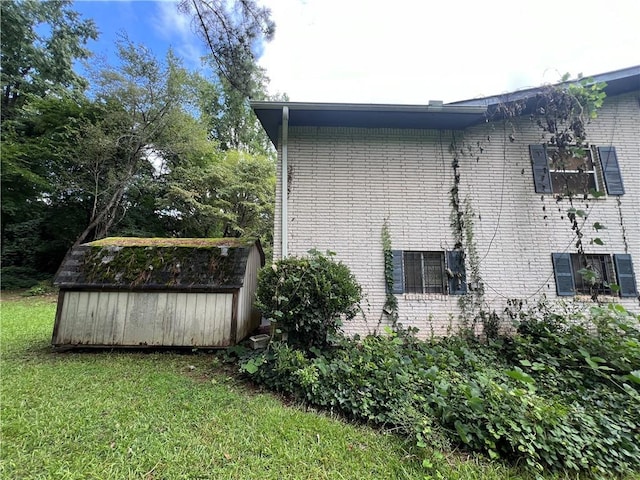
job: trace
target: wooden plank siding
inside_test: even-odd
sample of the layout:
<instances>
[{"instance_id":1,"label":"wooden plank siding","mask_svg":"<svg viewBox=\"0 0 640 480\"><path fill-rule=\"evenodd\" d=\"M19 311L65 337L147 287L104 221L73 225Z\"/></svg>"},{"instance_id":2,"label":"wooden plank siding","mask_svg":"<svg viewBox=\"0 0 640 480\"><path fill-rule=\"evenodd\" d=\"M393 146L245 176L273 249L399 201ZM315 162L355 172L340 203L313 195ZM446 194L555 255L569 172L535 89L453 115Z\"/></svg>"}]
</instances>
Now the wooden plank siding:
<instances>
[{"instance_id":1,"label":"wooden plank siding","mask_svg":"<svg viewBox=\"0 0 640 480\"><path fill-rule=\"evenodd\" d=\"M243 286L239 289L238 298L238 313L237 336L238 340L245 338L250 333L260 325L260 313L253 307L255 294L257 287L257 280L258 272L262 264L260 252L256 249L252 249L247 260Z\"/></svg>"},{"instance_id":2,"label":"wooden plank siding","mask_svg":"<svg viewBox=\"0 0 640 480\"><path fill-rule=\"evenodd\" d=\"M233 337L230 332L229 321L232 315L233 293L141 292L91 291L69 291L61 291L61 313L56 320L52 344L59 346L91 345L96 346L172 346L221 347L230 345Z\"/></svg>"}]
</instances>

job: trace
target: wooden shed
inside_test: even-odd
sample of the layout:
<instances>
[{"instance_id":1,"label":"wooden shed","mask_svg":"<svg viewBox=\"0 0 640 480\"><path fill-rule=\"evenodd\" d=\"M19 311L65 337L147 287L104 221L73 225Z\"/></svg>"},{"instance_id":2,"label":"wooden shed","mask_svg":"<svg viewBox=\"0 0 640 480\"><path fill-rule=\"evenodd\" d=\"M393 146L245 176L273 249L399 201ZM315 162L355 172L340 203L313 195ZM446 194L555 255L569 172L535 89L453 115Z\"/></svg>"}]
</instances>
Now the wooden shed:
<instances>
[{"instance_id":1,"label":"wooden shed","mask_svg":"<svg viewBox=\"0 0 640 480\"><path fill-rule=\"evenodd\" d=\"M60 289L52 341L53 346L193 347L204 348L224 347L238 343L260 325L260 314L253 306L258 270L264 263L264 254L258 241L228 238L216 239L113 238L108 238L71 248L53 280Z\"/></svg>"}]
</instances>

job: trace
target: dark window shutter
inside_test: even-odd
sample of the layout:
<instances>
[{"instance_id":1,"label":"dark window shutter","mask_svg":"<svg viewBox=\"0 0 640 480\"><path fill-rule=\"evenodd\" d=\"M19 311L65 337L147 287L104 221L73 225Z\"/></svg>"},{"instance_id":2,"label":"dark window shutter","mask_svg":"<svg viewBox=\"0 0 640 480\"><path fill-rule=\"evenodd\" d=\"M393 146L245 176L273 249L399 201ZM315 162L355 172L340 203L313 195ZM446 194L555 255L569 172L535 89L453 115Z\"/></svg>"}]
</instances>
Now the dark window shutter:
<instances>
[{"instance_id":1,"label":"dark window shutter","mask_svg":"<svg viewBox=\"0 0 640 480\"><path fill-rule=\"evenodd\" d=\"M621 297L635 297L637 294L637 288L631 255L627 254L615 254L613 255L617 277L617 282L620 289L619 293Z\"/></svg>"},{"instance_id":2,"label":"dark window shutter","mask_svg":"<svg viewBox=\"0 0 640 480\"><path fill-rule=\"evenodd\" d=\"M615 147L598 147L598 151L602 167L603 174L606 186L607 192L610 195L622 195L625 193L623 183L616 152Z\"/></svg>"},{"instance_id":3,"label":"dark window shutter","mask_svg":"<svg viewBox=\"0 0 640 480\"><path fill-rule=\"evenodd\" d=\"M404 292L404 283L403 260L403 251L399 250L392 250L393 260L393 285L392 294L400 294Z\"/></svg>"},{"instance_id":4,"label":"dark window shutter","mask_svg":"<svg viewBox=\"0 0 640 480\"><path fill-rule=\"evenodd\" d=\"M544 145L539 145L529 145L534 180L535 192L538 193L552 193L551 181L546 151Z\"/></svg>"},{"instance_id":5,"label":"dark window shutter","mask_svg":"<svg viewBox=\"0 0 640 480\"><path fill-rule=\"evenodd\" d=\"M572 269L571 257L569 253L553 253L552 255L555 278L557 295L562 296L573 296L575 293L575 287Z\"/></svg>"},{"instance_id":6,"label":"dark window shutter","mask_svg":"<svg viewBox=\"0 0 640 480\"><path fill-rule=\"evenodd\" d=\"M447 251L447 265L452 275L449 276L449 294L456 295L461 295L467 293L466 275L463 252L459 250Z\"/></svg>"}]
</instances>

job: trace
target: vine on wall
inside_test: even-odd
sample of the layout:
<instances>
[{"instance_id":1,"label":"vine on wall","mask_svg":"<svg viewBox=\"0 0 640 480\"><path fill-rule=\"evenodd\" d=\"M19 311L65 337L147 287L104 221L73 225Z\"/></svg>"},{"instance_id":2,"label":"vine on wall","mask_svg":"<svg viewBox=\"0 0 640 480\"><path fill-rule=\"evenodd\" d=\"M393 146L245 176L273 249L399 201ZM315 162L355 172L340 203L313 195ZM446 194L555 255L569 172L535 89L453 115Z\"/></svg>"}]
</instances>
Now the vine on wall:
<instances>
[{"instance_id":1,"label":"vine on wall","mask_svg":"<svg viewBox=\"0 0 640 480\"><path fill-rule=\"evenodd\" d=\"M454 248L464 251L465 264L467 268L467 293L461 296L458 301L461 312L462 327L474 333L476 322L480 315L484 301L484 288L480 271L480 261L475 241L473 229L474 225L473 216L475 215L469 198L461 199L459 189L461 179L460 168L460 160L464 155L468 155L479 160L479 156L484 150L479 141L475 146L465 145L463 140L459 145L454 132L449 151L452 156L453 184L450 190L450 203L451 207L450 222L454 239Z\"/></svg>"},{"instance_id":2,"label":"vine on wall","mask_svg":"<svg viewBox=\"0 0 640 480\"><path fill-rule=\"evenodd\" d=\"M589 154L586 127L597 115L598 110L603 104L606 95L604 91L605 83L584 79L567 84L568 74L562 78L564 84L546 86L536 95L534 111L531 115L531 120L542 130L550 164L558 171L572 170L585 171ZM578 271L591 286L591 296L594 301L598 301L598 286L603 283L600 272L590 264L586 256L584 246L584 228L587 223L590 212L590 199L596 199L603 196L603 192L590 189L589 194L585 194L583 188L576 189L571 182L575 175L563 175L554 177L556 181L563 179L562 193L556 193L556 199L558 203L566 199L569 204L566 214L576 239L574 244L577 254L582 256L586 267ZM591 226L597 232L607 227L599 222L594 222ZM590 239L590 244L603 245L603 240L598 237ZM614 291L618 290L616 285L606 285ZM592 156L592 162L597 161Z\"/></svg>"},{"instance_id":3,"label":"vine on wall","mask_svg":"<svg viewBox=\"0 0 640 480\"><path fill-rule=\"evenodd\" d=\"M386 315L390 321L393 329L396 330L398 325L398 304L396 296L392 293L394 288L393 269L393 256L391 240L387 220L385 218L382 229L382 240L384 264L384 269L386 293L385 303L383 307L382 315Z\"/></svg>"}]
</instances>

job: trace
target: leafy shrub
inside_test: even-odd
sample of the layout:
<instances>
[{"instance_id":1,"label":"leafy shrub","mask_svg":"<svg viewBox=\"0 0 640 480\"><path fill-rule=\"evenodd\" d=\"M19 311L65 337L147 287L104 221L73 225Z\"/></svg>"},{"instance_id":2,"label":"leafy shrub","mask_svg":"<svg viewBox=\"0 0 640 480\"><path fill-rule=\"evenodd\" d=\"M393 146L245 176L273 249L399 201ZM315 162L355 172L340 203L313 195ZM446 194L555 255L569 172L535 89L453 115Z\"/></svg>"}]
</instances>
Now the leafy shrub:
<instances>
[{"instance_id":1,"label":"leafy shrub","mask_svg":"<svg viewBox=\"0 0 640 480\"><path fill-rule=\"evenodd\" d=\"M46 280L38 282L38 284L33 286L26 291L22 293L22 296L28 297L35 296L40 296L49 294L54 293L56 289L50 280Z\"/></svg>"},{"instance_id":2,"label":"leafy shrub","mask_svg":"<svg viewBox=\"0 0 640 480\"><path fill-rule=\"evenodd\" d=\"M435 438L438 444L457 443L490 456L528 465L535 471L559 470L602 477L640 470L640 370L640 333L638 317L617 305L593 308L587 317L577 314L573 317L522 315L519 334L482 343L467 336L420 342L409 332L392 332L355 341L344 339L332 349L300 351L290 345L276 343L258 359L250 359L254 380L314 405L343 413L348 417L391 427L396 431L414 438L418 446L424 446L426 439Z\"/></svg>"},{"instance_id":3,"label":"leafy shrub","mask_svg":"<svg viewBox=\"0 0 640 480\"><path fill-rule=\"evenodd\" d=\"M45 280L51 277L49 274L40 272L32 268L17 266L9 266L0 269L1 289L6 290L23 289L32 287L36 285L41 281Z\"/></svg>"},{"instance_id":4,"label":"leafy shrub","mask_svg":"<svg viewBox=\"0 0 640 480\"><path fill-rule=\"evenodd\" d=\"M330 252L324 255L316 250L311 250L308 257L301 258L293 257L283 259L262 270L259 275L256 307L280 329L287 334L289 344L308 349L314 347L324 348L339 331L343 321L352 319L360 310L359 303L362 297L361 288L347 266L333 260L334 253Z\"/></svg>"}]
</instances>

